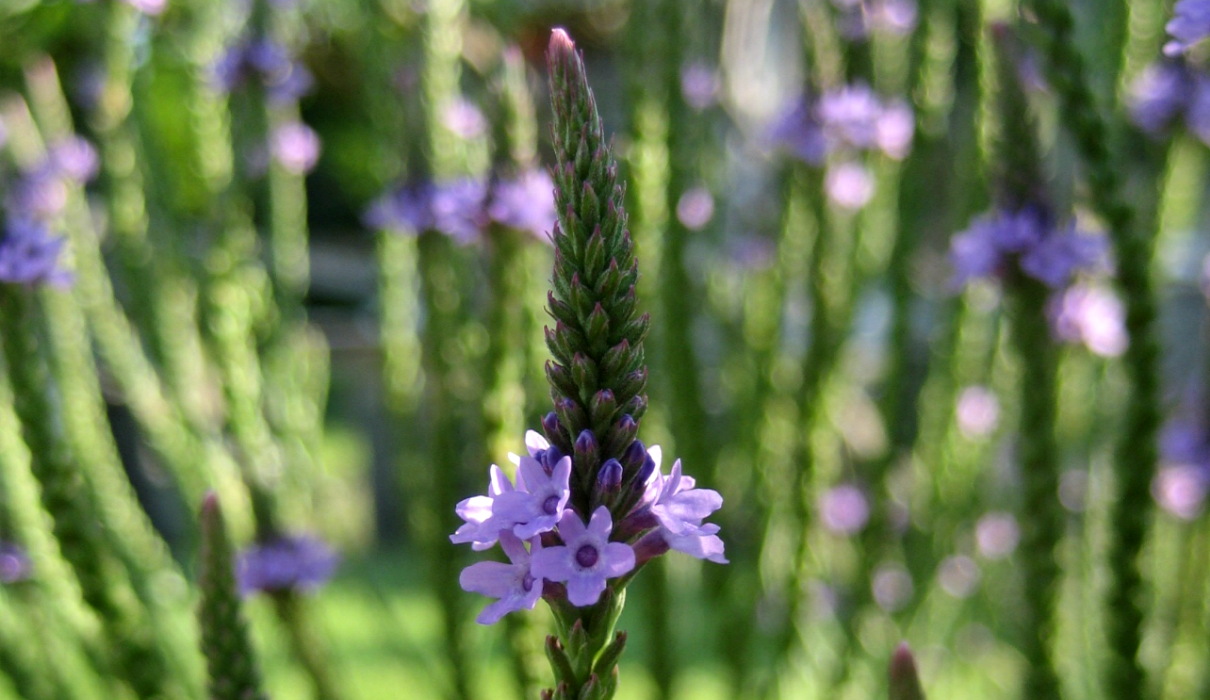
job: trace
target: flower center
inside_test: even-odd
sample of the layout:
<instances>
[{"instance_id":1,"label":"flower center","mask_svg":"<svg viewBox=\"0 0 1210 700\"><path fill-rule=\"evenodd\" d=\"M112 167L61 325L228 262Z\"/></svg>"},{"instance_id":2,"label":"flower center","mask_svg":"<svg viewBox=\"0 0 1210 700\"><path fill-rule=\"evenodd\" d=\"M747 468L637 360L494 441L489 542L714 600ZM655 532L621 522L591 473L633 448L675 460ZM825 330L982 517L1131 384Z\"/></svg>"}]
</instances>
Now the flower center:
<instances>
[{"instance_id":1,"label":"flower center","mask_svg":"<svg viewBox=\"0 0 1210 700\"><path fill-rule=\"evenodd\" d=\"M576 553L575 558L580 567L585 568L591 568L596 564L599 558L598 550L593 545L587 544L580 547Z\"/></svg>"},{"instance_id":2,"label":"flower center","mask_svg":"<svg viewBox=\"0 0 1210 700\"><path fill-rule=\"evenodd\" d=\"M524 576L522 580L521 585L524 591L527 592L531 591L535 581L534 577L529 573L527 572Z\"/></svg>"},{"instance_id":3,"label":"flower center","mask_svg":"<svg viewBox=\"0 0 1210 700\"><path fill-rule=\"evenodd\" d=\"M542 507L544 512L547 514L552 515L556 514L559 500L560 500L558 495L551 495L545 499Z\"/></svg>"}]
</instances>

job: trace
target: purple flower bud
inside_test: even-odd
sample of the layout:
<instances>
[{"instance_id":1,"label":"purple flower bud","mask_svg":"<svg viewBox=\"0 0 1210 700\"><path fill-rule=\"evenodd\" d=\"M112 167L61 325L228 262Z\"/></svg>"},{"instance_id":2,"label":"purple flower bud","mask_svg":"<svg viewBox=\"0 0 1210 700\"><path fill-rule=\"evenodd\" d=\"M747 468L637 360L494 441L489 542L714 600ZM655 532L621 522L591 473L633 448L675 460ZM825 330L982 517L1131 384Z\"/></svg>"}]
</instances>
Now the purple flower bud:
<instances>
[{"instance_id":1,"label":"purple flower bud","mask_svg":"<svg viewBox=\"0 0 1210 700\"><path fill-rule=\"evenodd\" d=\"M622 479L623 471L622 465L618 460L611 458L604 463L600 469L597 476L597 484L599 489L606 493L615 491L620 487Z\"/></svg>"},{"instance_id":2,"label":"purple flower bud","mask_svg":"<svg viewBox=\"0 0 1210 700\"><path fill-rule=\"evenodd\" d=\"M544 431L547 437L552 440L563 431L558 417L556 413L551 411L542 418L541 423Z\"/></svg>"},{"instance_id":3,"label":"purple flower bud","mask_svg":"<svg viewBox=\"0 0 1210 700\"><path fill-rule=\"evenodd\" d=\"M648 452L643 463L639 470L632 485L634 489L641 492L645 490L652 475L656 469L657 463Z\"/></svg>"},{"instance_id":4,"label":"purple flower bud","mask_svg":"<svg viewBox=\"0 0 1210 700\"><path fill-rule=\"evenodd\" d=\"M591 430L585 429L579 434L574 444L574 449L577 463L590 462L595 462L599 448L597 441Z\"/></svg>"},{"instance_id":5,"label":"purple flower bud","mask_svg":"<svg viewBox=\"0 0 1210 700\"><path fill-rule=\"evenodd\" d=\"M539 461L542 465L545 472L549 474L552 473L555 467L565 456L557 446L552 445L542 451Z\"/></svg>"},{"instance_id":6,"label":"purple flower bud","mask_svg":"<svg viewBox=\"0 0 1210 700\"><path fill-rule=\"evenodd\" d=\"M647 458L646 446L639 440L634 440L625 450L622 455L621 462L625 471L632 472L641 468Z\"/></svg>"},{"instance_id":7,"label":"purple flower bud","mask_svg":"<svg viewBox=\"0 0 1210 700\"><path fill-rule=\"evenodd\" d=\"M629 413L622 415L617 421L615 426L617 430L627 432L634 432L638 430L638 425L634 418Z\"/></svg>"}]
</instances>

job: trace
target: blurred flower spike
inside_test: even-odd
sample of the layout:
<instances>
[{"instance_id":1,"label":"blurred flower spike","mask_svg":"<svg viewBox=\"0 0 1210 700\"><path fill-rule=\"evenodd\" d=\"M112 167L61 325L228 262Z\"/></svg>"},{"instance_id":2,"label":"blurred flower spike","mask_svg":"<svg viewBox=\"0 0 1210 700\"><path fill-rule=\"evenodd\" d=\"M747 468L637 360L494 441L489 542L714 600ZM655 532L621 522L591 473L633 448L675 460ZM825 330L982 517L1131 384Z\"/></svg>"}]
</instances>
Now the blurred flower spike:
<instances>
[{"instance_id":1,"label":"blurred flower spike","mask_svg":"<svg viewBox=\"0 0 1210 700\"><path fill-rule=\"evenodd\" d=\"M240 593L246 596L258 591L272 594L289 591L307 591L319 588L329 580L337 567L339 557L329 546L314 537L306 536L281 536L252 546L239 555L236 567L236 576Z\"/></svg>"}]
</instances>

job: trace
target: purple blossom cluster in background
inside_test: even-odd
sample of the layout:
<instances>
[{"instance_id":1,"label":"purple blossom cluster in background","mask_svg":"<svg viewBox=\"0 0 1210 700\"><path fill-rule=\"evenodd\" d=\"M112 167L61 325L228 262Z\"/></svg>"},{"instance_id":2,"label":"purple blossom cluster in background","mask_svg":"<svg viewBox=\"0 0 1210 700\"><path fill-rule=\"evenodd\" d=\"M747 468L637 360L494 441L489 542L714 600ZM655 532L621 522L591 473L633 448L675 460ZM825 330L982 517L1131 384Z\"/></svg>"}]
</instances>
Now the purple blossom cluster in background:
<instances>
[{"instance_id":1,"label":"purple blossom cluster in background","mask_svg":"<svg viewBox=\"0 0 1210 700\"><path fill-rule=\"evenodd\" d=\"M918 10L916 0L831 0L838 13L837 22L839 30L844 37L851 41L863 40L873 33L884 33L896 36L907 36L916 27Z\"/></svg>"},{"instance_id":2,"label":"purple blossom cluster in background","mask_svg":"<svg viewBox=\"0 0 1210 700\"><path fill-rule=\"evenodd\" d=\"M647 449L637 440L631 446L645 462L639 478L631 487L643 494L619 522L604 504L584 515L569 505L572 459L532 430L526 434L527 456L509 455L518 468L514 484L496 464L490 467L488 493L462 500L455 509L464 522L450 538L453 543L468 543L480 551L499 542L510 562L478 562L466 568L459 578L463 589L499 599L481 612L476 621L490 625L512 610L532 609L541 595L566 596L570 604L581 607L596 604L610 579L626 575L651 558L671 549L725 564L718 526L702 522L723 503L716 491L696 488L693 478L682 474L679 459L667 476L660 471L661 451L657 445ZM611 459L602 464L597 480L602 489L621 489L621 463ZM593 440L589 430L580 440Z\"/></svg>"},{"instance_id":3,"label":"purple blossom cluster in background","mask_svg":"<svg viewBox=\"0 0 1210 700\"><path fill-rule=\"evenodd\" d=\"M1050 307L1051 323L1057 337L1065 342L1082 344L1095 354L1104 357L1117 357L1125 351L1130 341L1125 328L1124 307L1120 299L1106 286L1080 283L1071 286L1052 299Z\"/></svg>"},{"instance_id":4,"label":"purple blossom cluster in background","mask_svg":"<svg viewBox=\"0 0 1210 700\"><path fill-rule=\"evenodd\" d=\"M248 595L257 591L272 593L292 590L301 591L312 590L324 584L333 575L340 558L328 545L311 536L281 536L274 539L253 545L241 553L236 564L236 577L241 594Z\"/></svg>"},{"instance_id":5,"label":"purple blossom cluster in background","mask_svg":"<svg viewBox=\"0 0 1210 700\"><path fill-rule=\"evenodd\" d=\"M1205 143L1210 144L1210 77L1192 68L1182 60L1163 60L1147 66L1131 84L1129 107L1131 119L1142 130L1152 136L1159 136L1182 120L1190 132Z\"/></svg>"},{"instance_id":6,"label":"purple blossom cluster in background","mask_svg":"<svg viewBox=\"0 0 1210 700\"><path fill-rule=\"evenodd\" d=\"M485 180L470 177L438 182L423 182L406 185L384 195L371 204L363 219L368 227L379 230L401 230L416 233L431 230L447 234L463 245L472 242L493 222L512 229L527 231L540 238L545 238L553 228L556 217L552 182L545 170L531 169L512 177L496 180L490 187Z\"/></svg>"},{"instance_id":7,"label":"purple blossom cluster in background","mask_svg":"<svg viewBox=\"0 0 1210 700\"><path fill-rule=\"evenodd\" d=\"M773 125L770 137L776 146L790 155L814 166L826 166L825 189L834 202L843 208L854 210L864 206L874 194L874 178L859 160L865 152L879 152L895 160L902 160L909 153L915 128L914 115L909 105L901 99L883 100L865 84L858 83L825 92L816 99L804 98L796 101ZM835 163L828 158L836 154Z\"/></svg>"},{"instance_id":8,"label":"purple blossom cluster in background","mask_svg":"<svg viewBox=\"0 0 1210 700\"><path fill-rule=\"evenodd\" d=\"M227 48L212 67L212 84L218 90L225 93L232 93L251 81L257 81L265 90L270 99L283 102L299 98L310 90L314 82L311 73L282 46L268 39L258 38L254 39L244 39Z\"/></svg>"},{"instance_id":9,"label":"purple blossom cluster in background","mask_svg":"<svg viewBox=\"0 0 1210 700\"><path fill-rule=\"evenodd\" d=\"M96 176L100 163L95 150L85 139L74 137L52 145L39 163L18 173L9 181L3 203L5 216L0 234L0 281L25 285L46 284L65 287L73 277L59 265L65 239L51 233L51 224L67 204L70 186L81 185Z\"/></svg>"},{"instance_id":10,"label":"purple blossom cluster in background","mask_svg":"<svg viewBox=\"0 0 1210 700\"><path fill-rule=\"evenodd\" d=\"M1107 268L1108 244L1103 235L1077 231L1073 220L1065 225L1055 225L1040 208L1028 207L1017 211L995 211L977 218L966 230L956 235L951 241L950 260L953 267L955 284L961 286L975 279L1000 278L1011 273L1014 268L1054 289L1065 287L1078 273L1099 271Z\"/></svg>"}]
</instances>

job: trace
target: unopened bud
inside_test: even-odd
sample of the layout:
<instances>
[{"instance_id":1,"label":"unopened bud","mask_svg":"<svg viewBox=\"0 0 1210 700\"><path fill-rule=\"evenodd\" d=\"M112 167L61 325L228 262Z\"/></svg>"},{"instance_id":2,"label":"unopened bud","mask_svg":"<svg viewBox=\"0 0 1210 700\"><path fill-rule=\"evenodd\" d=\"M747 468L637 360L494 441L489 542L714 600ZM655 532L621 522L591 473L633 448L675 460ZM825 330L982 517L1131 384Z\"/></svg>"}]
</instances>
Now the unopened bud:
<instances>
[{"instance_id":1,"label":"unopened bud","mask_svg":"<svg viewBox=\"0 0 1210 700\"><path fill-rule=\"evenodd\" d=\"M623 471L622 465L618 460L611 458L604 463L598 472L597 481L598 488L605 492L614 492L620 487L622 479Z\"/></svg>"},{"instance_id":2,"label":"unopened bud","mask_svg":"<svg viewBox=\"0 0 1210 700\"><path fill-rule=\"evenodd\" d=\"M625 471L632 473L638 471L642 467L647 455L645 446L643 442L639 440L634 440L630 444L624 451L620 460Z\"/></svg>"}]
</instances>

